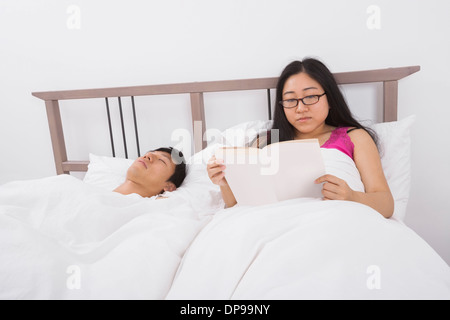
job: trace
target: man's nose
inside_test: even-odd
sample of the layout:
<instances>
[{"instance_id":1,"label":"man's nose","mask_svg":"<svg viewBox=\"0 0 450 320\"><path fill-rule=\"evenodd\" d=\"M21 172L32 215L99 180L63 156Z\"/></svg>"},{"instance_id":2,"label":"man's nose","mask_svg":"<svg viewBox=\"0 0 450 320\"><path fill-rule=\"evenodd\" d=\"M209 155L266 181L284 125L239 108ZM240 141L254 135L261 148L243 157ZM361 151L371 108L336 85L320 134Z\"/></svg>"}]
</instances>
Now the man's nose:
<instances>
[{"instance_id":1,"label":"man's nose","mask_svg":"<svg viewBox=\"0 0 450 320\"><path fill-rule=\"evenodd\" d=\"M150 153L148 153L143 157L149 160L151 163L153 160L153 155Z\"/></svg>"}]
</instances>

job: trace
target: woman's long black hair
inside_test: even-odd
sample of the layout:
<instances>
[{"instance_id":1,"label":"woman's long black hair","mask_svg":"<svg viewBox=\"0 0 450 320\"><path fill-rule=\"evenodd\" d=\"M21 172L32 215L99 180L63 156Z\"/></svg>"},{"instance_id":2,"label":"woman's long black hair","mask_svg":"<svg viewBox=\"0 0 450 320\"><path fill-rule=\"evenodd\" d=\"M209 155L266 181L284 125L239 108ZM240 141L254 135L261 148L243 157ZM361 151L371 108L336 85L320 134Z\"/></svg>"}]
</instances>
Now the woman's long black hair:
<instances>
[{"instance_id":1,"label":"woman's long black hair","mask_svg":"<svg viewBox=\"0 0 450 320\"><path fill-rule=\"evenodd\" d=\"M329 113L325 121L325 124L336 127L353 127L365 130L372 138L377 146L377 134L372 130L360 124L353 116L340 90L334 77L328 68L320 61L312 58L308 58L301 61L294 61L285 67L278 80L276 91L276 107L274 111L274 121L272 129L279 129L279 142L295 139L295 128L290 124L285 115L284 109L280 102L282 99L283 91L286 81L292 76L304 72L320 84L326 93L326 97L330 108Z\"/></svg>"}]
</instances>

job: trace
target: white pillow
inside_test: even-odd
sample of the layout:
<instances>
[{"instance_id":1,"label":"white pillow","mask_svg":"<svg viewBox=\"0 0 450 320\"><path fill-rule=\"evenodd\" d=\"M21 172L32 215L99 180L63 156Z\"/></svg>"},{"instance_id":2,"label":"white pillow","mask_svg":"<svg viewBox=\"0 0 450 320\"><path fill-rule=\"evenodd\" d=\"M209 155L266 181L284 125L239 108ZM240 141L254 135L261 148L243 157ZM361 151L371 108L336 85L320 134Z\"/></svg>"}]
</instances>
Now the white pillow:
<instances>
[{"instance_id":1,"label":"white pillow","mask_svg":"<svg viewBox=\"0 0 450 320\"><path fill-rule=\"evenodd\" d=\"M179 199L183 199L191 204L199 216L209 215L220 209L223 209L225 205L221 195L220 187L212 183L208 175L207 168L207 164L209 160L215 153L216 148L224 145L215 143L196 153L190 157L187 161L186 169L187 173L186 177L182 185L170 196Z\"/></svg>"},{"instance_id":2,"label":"white pillow","mask_svg":"<svg viewBox=\"0 0 450 320\"><path fill-rule=\"evenodd\" d=\"M400 221L404 221L406 214L406 209L409 198L411 179L411 142L410 129L415 120L415 114L404 119L397 121L374 124L370 127L377 133L379 139L380 155L383 169L392 194L394 198L395 205L393 217Z\"/></svg>"},{"instance_id":3,"label":"white pillow","mask_svg":"<svg viewBox=\"0 0 450 320\"><path fill-rule=\"evenodd\" d=\"M88 169L85 176L83 180L86 183L100 187L109 190L113 190L125 181L126 173L128 169L134 161L130 159L109 157L105 156L98 156L93 154L89 154L89 162Z\"/></svg>"},{"instance_id":4,"label":"white pillow","mask_svg":"<svg viewBox=\"0 0 450 320\"><path fill-rule=\"evenodd\" d=\"M416 119L414 114L402 120L375 124L370 126L377 134L379 138L380 157L385 175L395 202L394 216L397 220L404 221L406 213L406 208L409 197L411 178L411 147L410 128ZM232 127L222 132L223 144L241 147L255 138L257 132L270 129L274 121L251 121L242 123Z\"/></svg>"}]
</instances>

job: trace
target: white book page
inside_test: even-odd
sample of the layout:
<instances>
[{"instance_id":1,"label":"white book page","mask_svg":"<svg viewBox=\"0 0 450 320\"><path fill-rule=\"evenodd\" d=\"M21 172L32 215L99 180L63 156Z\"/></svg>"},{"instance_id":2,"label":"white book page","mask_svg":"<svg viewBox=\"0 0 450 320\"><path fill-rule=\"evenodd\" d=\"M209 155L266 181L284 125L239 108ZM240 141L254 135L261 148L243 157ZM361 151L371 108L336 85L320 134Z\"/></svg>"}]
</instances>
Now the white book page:
<instances>
[{"instance_id":1,"label":"white book page","mask_svg":"<svg viewBox=\"0 0 450 320\"><path fill-rule=\"evenodd\" d=\"M279 169L274 178L274 188L278 201L302 197L310 197L317 198L322 197L321 190L323 185L318 185L314 183L316 179L325 174L325 166L317 139L310 139L306 140L299 140L270 145L272 155L271 162L278 162Z\"/></svg>"},{"instance_id":2,"label":"white book page","mask_svg":"<svg viewBox=\"0 0 450 320\"><path fill-rule=\"evenodd\" d=\"M262 175L260 166L258 162L259 149L255 148L251 148L247 149L243 148L219 148L215 154L217 159L223 159L226 166L225 173L225 177L235 197L238 204L243 205L259 205L277 202L277 198L273 188L273 180L274 176L268 175Z\"/></svg>"}]
</instances>

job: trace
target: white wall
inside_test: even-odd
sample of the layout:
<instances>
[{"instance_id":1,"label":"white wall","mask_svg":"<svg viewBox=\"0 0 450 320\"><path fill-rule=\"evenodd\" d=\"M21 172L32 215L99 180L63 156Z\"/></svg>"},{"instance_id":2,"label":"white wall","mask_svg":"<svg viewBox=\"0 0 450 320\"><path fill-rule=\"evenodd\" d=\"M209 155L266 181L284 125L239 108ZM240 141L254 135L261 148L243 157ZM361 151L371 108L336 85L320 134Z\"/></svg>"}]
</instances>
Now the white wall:
<instances>
[{"instance_id":1,"label":"white wall","mask_svg":"<svg viewBox=\"0 0 450 320\"><path fill-rule=\"evenodd\" d=\"M280 0L191 0L140 1L34 0L0 0L0 184L19 179L39 178L55 174L51 145L43 102L31 96L31 92L72 89L277 76L290 60L311 56L320 58L335 72L414 65L422 66L420 72L399 82L399 119L415 113L418 118L413 128L412 181L411 198L406 223L428 242L446 261L450 263L450 199L448 192L450 153L448 146L450 109L447 95L450 91L450 47L448 39L450 32L450 2L445 0L370 0L324 0L320 1ZM67 127L66 138L70 144L84 138L108 138L103 124L89 128L100 116L100 110L83 123L81 133L77 129L83 116L80 109L69 105L62 114ZM185 118L186 112L182 107L174 106L169 115L176 115L174 122L163 123L156 121L145 124L147 137L155 138L156 144L163 143L172 128L190 123ZM208 112L212 123L222 129L235 123L265 116L254 109L229 113L220 108L214 108ZM367 23L373 17L373 11L366 12L372 4L380 8L380 29L369 30ZM86 153L75 146L68 152L76 157L84 157ZM153 108L149 113L158 116L164 108ZM109 152L109 143L107 139L101 152ZM79 9L79 16L73 11L71 5ZM177 101L187 103L181 96ZM179 103L174 101L167 106Z\"/></svg>"}]
</instances>

